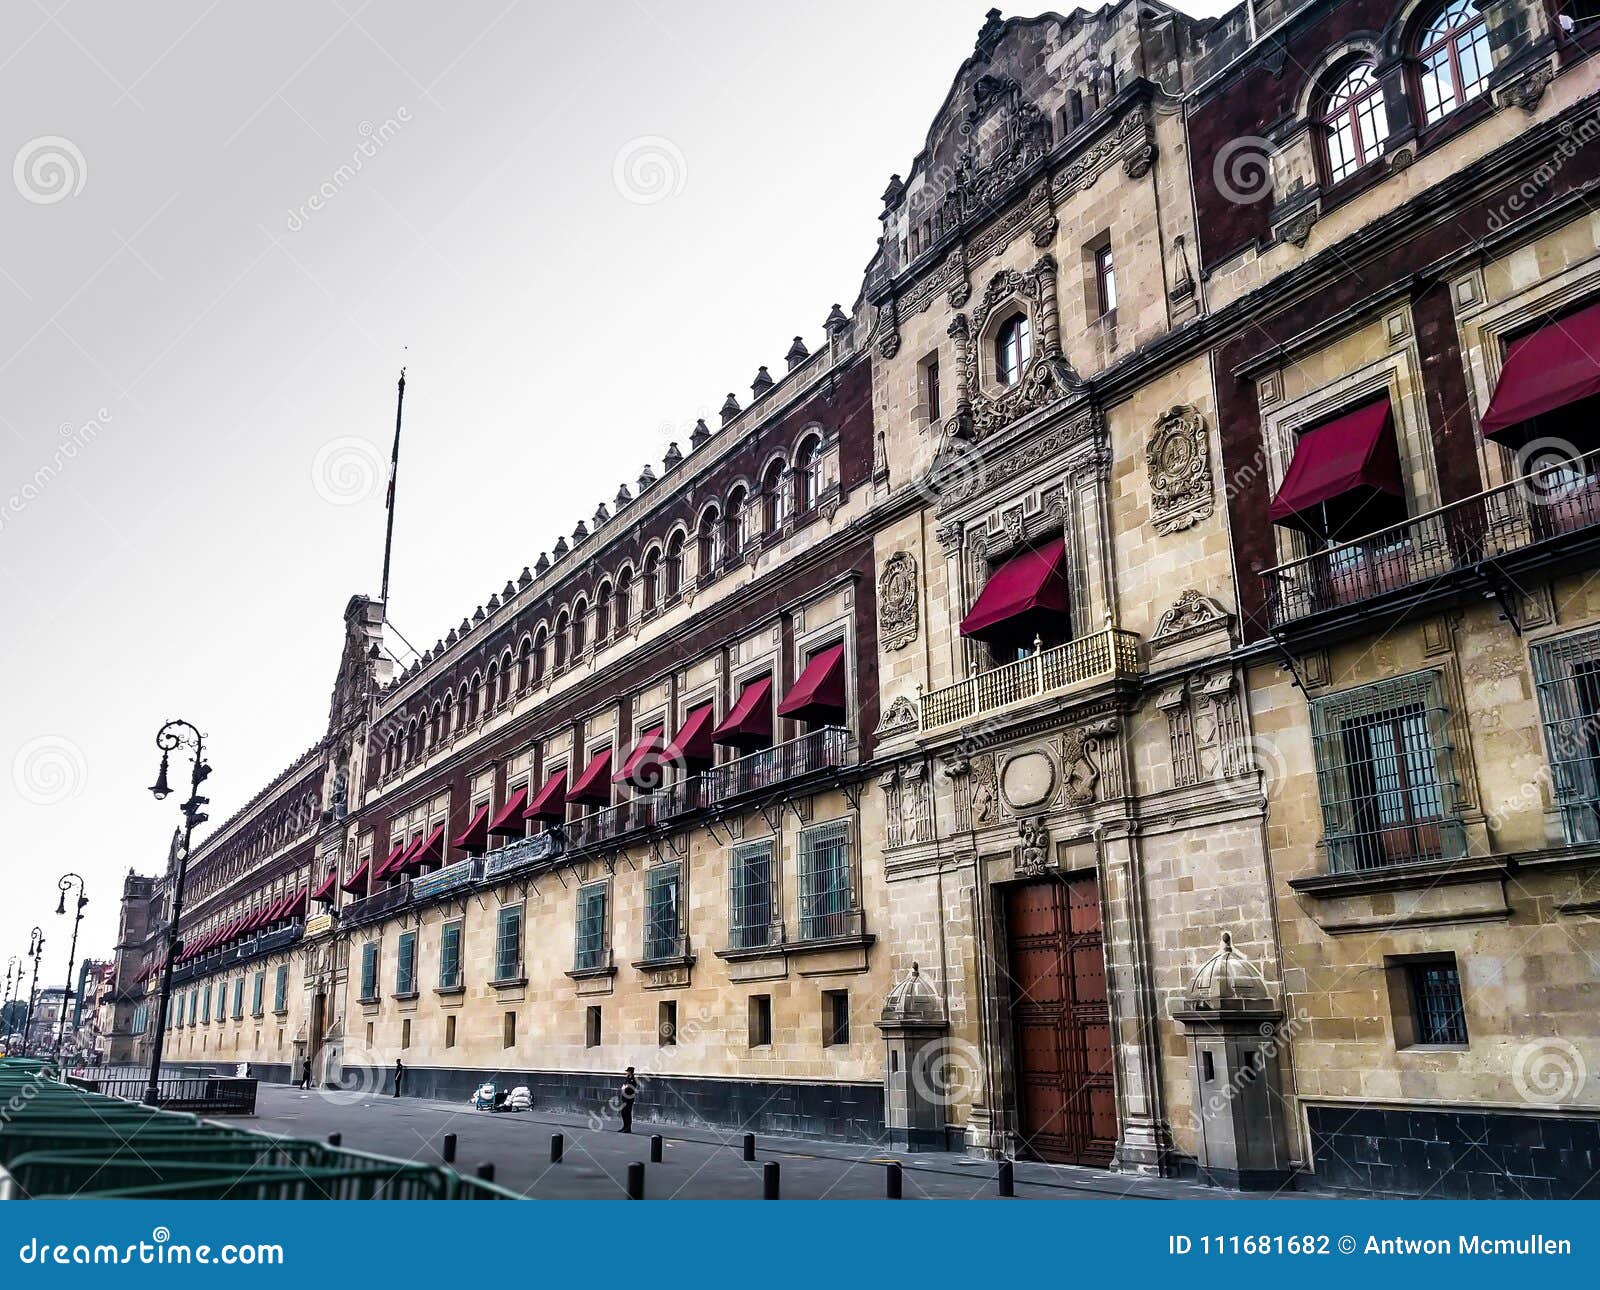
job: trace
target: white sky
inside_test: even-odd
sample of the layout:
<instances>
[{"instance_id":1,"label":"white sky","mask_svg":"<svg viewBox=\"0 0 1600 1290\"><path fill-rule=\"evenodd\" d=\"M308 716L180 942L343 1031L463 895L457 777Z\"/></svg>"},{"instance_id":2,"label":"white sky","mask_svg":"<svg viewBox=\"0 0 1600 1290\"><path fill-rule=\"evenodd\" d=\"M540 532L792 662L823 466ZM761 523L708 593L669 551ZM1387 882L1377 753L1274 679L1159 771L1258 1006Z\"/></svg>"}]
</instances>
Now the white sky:
<instances>
[{"instance_id":1,"label":"white sky","mask_svg":"<svg viewBox=\"0 0 1600 1290\"><path fill-rule=\"evenodd\" d=\"M54 916L57 874L80 871L92 897L78 955L110 951L122 874L159 869L178 811L149 797L159 724L181 714L211 737L213 819L220 822L322 733L348 596L378 591L386 465L397 367L410 367L391 602L391 622L422 650L606 500L734 390L744 402L759 363L777 371L796 331L814 348L830 303L853 301L877 234L878 197L892 171L905 172L981 24L989 0L817 0L809 4L636 0L604 5L283 0L271 5L46 0L0 7L0 161L12 159L12 183L0 187L0 830L8 840L0 902L0 976L38 922L49 939L41 985L63 981L71 921ZM334 178L384 122L353 177ZM321 211L302 208L327 183Z\"/></svg>"}]
</instances>

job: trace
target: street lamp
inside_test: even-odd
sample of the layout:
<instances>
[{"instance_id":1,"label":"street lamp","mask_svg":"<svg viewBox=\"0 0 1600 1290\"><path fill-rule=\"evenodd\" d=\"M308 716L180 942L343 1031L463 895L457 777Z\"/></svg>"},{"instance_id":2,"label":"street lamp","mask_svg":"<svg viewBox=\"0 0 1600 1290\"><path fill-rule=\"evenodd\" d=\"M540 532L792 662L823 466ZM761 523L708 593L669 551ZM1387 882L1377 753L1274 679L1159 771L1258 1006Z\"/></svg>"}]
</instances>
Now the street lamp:
<instances>
[{"instance_id":1,"label":"street lamp","mask_svg":"<svg viewBox=\"0 0 1600 1290\"><path fill-rule=\"evenodd\" d=\"M61 876L58 881L60 895L56 915L64 915L66 911L66 895L75 882L78 890L71 942L69 950L68 974L52 1057L59 1062L61 1048L64 1038L68 1001L72 999L74 991L73 966L75 962L76 946L84 908L88 903L83 878L73 871Z\"/></svg>"},{"instance_id":2,"label":"street lamp","mask_svg":"<svg viewBox=\"0 0 1600 1290\"><path fill-rule=\"evenodd\" d=\"M13 955L8 958L6 980L3 999L0 1003L0 1040L8 1041L13 1029L7 1019L11 1013L11 1005L15 996L15 989L21 978L21 961L17 956ZM9 1041L5 1044L9 1052Z\"/></svg>"},{"instance_id":3,"label":"street lamp","mask_svg":"<svg viewBox=\"0 0 1600 1290\"><path fill-rule=\"evenodd\" d=\"M37 996L39 968L45 941L40 927L36 925L31 931L28 955L33 961L32 980L27 1011L25 1016L22 1045L23 1055L27 1055L30 1045L31 1023Z\"/></svg>"},{"instance_id":4,"label":"street lamp","mask_svg":"<svg viewBox=\"0 0 1600 1290\"><path fill-rule=\"evenodd\" d=\"M173 897L167 925L148 1084L145 1099L147 1105L156 1106L159 1100L159 1082L174 963L179 953L178 928L182 912L186 872L194 829L208 818L201 809L210 800L199 795L199 787L212 772L204 757L203 735L189 722L176 719L166 723L157 733L156 743L162 754L158 776L150 790L157 801L163 800L172 793L168 781L169 754L180 747L193 748L193 762L190 798L180 806L184 817L183 843L178 855L173 884Z\"/></svg>"}]
</instances>

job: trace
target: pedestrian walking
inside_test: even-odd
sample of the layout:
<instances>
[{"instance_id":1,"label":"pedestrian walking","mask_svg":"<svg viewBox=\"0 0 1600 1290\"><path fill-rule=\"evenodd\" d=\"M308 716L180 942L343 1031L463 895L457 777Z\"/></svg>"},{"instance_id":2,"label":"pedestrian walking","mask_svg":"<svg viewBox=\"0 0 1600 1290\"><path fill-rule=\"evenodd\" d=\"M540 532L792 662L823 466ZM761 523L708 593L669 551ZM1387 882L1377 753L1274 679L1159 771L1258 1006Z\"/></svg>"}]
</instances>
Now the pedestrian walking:
<instances>
[{"instance_id":1,"label":"pedestrian walking","mask_svg":"<svg viewBox=\"0 0 1600 1290\"><path fill-rule=\"evenodd\" d=\"M620 1103L621 1125L619 1131L623 1133L632 1133L632 1126L634 1102L637 1096L638 1088L634 1067L630 1066L626 1069L620 1091Z\"/></svg>"},{"instance_id":2,"label":"pedestrian walking","mask_svg":"<svg viewBox=\"0 0 1600 1290\"><path fill-rule=\"evenodd\" d=\"M397 1057L393 1076L394 1080L393 1097L398 1098L401 1094L405 1071L401 1060Z\"/></svg>"},{"instance_id":3,"label":"pedestrian walking","mask_svg":"<svg viewBox=\"0 0 1600 1290\"><path fill-rule=\"evenodd\" d=\"M311 1080L312 1066L311 1056L308 1052L303 1059L301 1077L299 1081L299 1087L303 1089L309 1089Z\"/></svg>"}]
</instances>

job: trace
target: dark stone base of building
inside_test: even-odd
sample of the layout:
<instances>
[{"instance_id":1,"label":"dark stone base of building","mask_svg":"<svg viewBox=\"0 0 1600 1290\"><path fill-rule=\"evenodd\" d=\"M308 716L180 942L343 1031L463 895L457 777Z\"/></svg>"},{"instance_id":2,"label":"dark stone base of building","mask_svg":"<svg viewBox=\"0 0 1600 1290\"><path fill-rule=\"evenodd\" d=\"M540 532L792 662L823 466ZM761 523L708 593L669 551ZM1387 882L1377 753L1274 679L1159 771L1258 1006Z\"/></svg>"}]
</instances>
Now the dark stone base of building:
<instances>
[{"instance_id":1,"label":"dark stone base of building","mask_svg":"<svg viewBox=\"0 0 1600 1290\"><path fill-rule=\"evenodd\" d=\"M1600 1199L1600 1117L1487 1111L1329 1107L1307 1107L1316 1172L1304 1181L1316 1187L1372 1194L1457 1199Z\"/></svg>"}]
</instances>

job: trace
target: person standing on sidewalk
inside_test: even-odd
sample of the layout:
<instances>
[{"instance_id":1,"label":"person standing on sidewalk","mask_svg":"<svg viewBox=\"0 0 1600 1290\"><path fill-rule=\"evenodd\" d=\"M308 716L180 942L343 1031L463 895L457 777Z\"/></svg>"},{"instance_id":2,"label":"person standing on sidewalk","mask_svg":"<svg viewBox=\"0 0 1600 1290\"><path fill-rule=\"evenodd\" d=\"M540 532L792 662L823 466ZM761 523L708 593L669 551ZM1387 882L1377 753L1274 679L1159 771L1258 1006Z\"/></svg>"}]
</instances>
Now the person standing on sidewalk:
<instances>
[{"instance_id":1,"label":"person standing on sidewalk","mask_svg":"<svg viewBox=\"0 0 1600 1290\"><path fill-rule=\"evenodd\" d=\"M393 1076L394 1080L393 1097L397 1098L401 1095L404 1076L404 1068L401 1059L397 1058Z\"/></svg>"},{"instance_id":2,"label":"person standing on sidewalk","mask_svg":"<svg viewBox=\"0 0 1600 1290\"><path fill-rule=\"evenodd\" d=\"M626 1070L620 1091L620 1107L621 1121L620 1132L632 1134L632 1126L634 1102L637 1096L638 1088L634 1067L629 1066Z\"/></svg>"},{"instance_id":3,"label":"person standing on sidewalk","mask_svg":"<svg viewBox=\"0 0 1600 1290\"><path fill-rule=\"evenodd\" d=\"M300 1089L309 1089L311 1080L312 1068L312 1062L309 1051L303 1059L303 1063L301 1077L299 1083Z\"/></svg>"}]
</instances>

